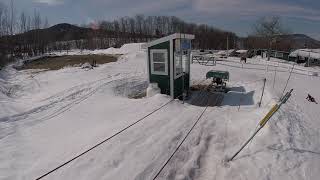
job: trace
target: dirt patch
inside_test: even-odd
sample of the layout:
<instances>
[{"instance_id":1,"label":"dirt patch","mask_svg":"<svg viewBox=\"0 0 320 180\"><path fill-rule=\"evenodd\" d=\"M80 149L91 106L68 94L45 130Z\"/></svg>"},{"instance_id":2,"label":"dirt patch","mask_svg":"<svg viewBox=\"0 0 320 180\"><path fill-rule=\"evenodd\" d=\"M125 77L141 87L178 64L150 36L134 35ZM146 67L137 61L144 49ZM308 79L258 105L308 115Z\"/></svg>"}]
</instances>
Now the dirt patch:
<instances>
[{"instance_id":1,"label":"dirt patch","mask_svg":"<svg viewBox=\"0 0 320 180\"><path fill-rule=\"evenodd\" d=\"M29 62L25 62L21 67L17 68L18 70L33 69L43 69L56 70L61 69L68 66L80 66L85 63L87 62L91 64L95 61L97 65L98 64L103 64L117 61L118 57L119 56L113 55L74 55L70 56L46 57L41 58Z\"/></svg>"},{"instance_id":2,"label":"dirt patch","mask_svg":"<svg viewBox=\"0 0 320 180\"><path fill-rule=\"evenodd\" d=\"M204 84L196 84L198 85L194 85L190 87L190 90L193 91L208 90L208 85Z\"/></svg>"}]
</instances>

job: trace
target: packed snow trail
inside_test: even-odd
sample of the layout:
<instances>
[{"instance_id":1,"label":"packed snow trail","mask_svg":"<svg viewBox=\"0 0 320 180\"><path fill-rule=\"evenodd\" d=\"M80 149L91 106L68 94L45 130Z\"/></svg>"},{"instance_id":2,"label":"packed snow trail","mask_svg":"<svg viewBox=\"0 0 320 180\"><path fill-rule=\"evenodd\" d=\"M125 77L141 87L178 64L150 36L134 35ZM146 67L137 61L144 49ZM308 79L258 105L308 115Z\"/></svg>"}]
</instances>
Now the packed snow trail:
<instances>
[{"instance_id":1,"label":"packed snow trail","mask_svg":"<svg viewBox=\"0 0 320 180\"><path fill-rule=\"evenodd\" d=\"M210 97L214 95L210 93L209 92L208 97L204 97L206 98L205 108L201 111L201 113L193 125L190 129L186 134L175 150L173 152L169 158L165 162L158 172L157 173L153 178L153 180L157 179L163 170L168 164L170 161L174 156L185 141L192 131L196 126L203 116L204 114L207 110L210 105L215 106L219 106L221 101L220 102L220 97L222 97L222 98L224 97L218 94L214 100L216 102L211 102L209 101L213 98ZM196 100L198 99L197 97Z\"/></svg>"},{"instance_id":2,"label":"packed snow trail","mask_svg":"<svg viewBox=\"0 0 320 180\"><path fill-rule=\"evenodd\" d=\"M51 179L86 179L91 178L95 179L101 176L106 179L151 179L162 164L170 155L184 136L195 120L200 114L203 107L197 107L186 104L182 105L181 102L177 101L165 107L151 116L143 122L130 129L111 140L110 143L105 144L94 150L89 154L80 158L66 167L48 177ZM76 175L72 172L80 170L82 171ZM120 173L127 172L123 176L119 177ZM102 155L106 158L95 158L101 156Z\"/></svg>"},{"instance_id":3,"label":"packed snow trail","mask_svg":"<svg viewBox=\"0 0 320 180\"><path fill-rule=\"evenodd\" d=\"M57 167L44 174L37 178L37 180L41 179L53 173L61 168L62 168L73 161L81 157L82 156L86 155L88 153L92 150L105 143L111 139L115 137L133 126L142 121L146 118L148 117L159 110L167 105L173 101L174 100L171 100L169 101L163 105L144 116L133 123L127 126L116 133L100 142L87 150L74 157L73 157L69 160L68 160Z\"/></svg>"}]
</instances>

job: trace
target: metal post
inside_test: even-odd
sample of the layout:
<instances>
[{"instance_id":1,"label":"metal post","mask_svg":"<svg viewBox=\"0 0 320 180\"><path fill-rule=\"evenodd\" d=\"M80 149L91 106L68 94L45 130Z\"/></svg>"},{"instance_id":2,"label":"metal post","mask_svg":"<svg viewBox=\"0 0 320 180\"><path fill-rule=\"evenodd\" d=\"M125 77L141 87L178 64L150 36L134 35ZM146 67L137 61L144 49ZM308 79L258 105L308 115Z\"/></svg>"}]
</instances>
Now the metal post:
<instances>
[{"instance_id":1,"label":"metal post","mask_svg":"<svg viewBox=\"0 0 320 180\"><path fill-rule=\"evenodd\" d=\"M254 133L241 147L228 161L232 161L242 150L254 137L260 130L262 127L259 127Z\"/></svg>"},{"instance_id":2,"label":"metal post","mask_svg":"<svg viewBox=\"0 0 320 180\"><path fill-rule=\"evenodd\" d=\"M308 63L308 67L310 67L310 50L309 52Z\"/></svg>"},{"instance_id":3,"label":"metal post","mask_svg":"<svg viewBox=\"0 0 320 180\"><path fill-rule=\"evenodd\" d=\"M185 89L184 84L184 77L185 73L184 75L183 63L182 56L183 58L182 52L183 54L182 45L182 40L181 31L180 34L180 64L182 76L182 95L183 105L185 101L184 93Z\"/></svg>"},{"instance_id":4,"label":"metal post","mask_svg":"<svg viewBox=\"0 0 320 180\"><path fill-rule=\"evenodd\" d=\"M241 147L228 161L232 161L243 149L255 136L265 125L271 118L280 108L290 97L293 90L292 88L289 92L287 92L285 96L281 98L279 105L277 104L272 107L272 108L264 118L260 121L259 126L259 127L250 137Z\"/></svg>"},{"instance_id":5,"label":"metal post","mask_svg":"<svg viewBox=\"0 0 320 180\"><path fill-rule=\"evenodd\" d=\"M273 89L274 89L276 77L277 69L278 66L276 66L275 69L274 79L273 84Z\"/></svg>"},{"instance_id":6,"label":"metal post","mask_svg":"<svg viewBox=\"0 0 320 180\"><path fill-rule=\"evenodd\" d=\"M266 80L266 78L264 78L264 81L263 88L260 100L259 105L260 108L261 106L263 97L265 88Z\"/></svg>"},{"instance_id":7,"label":"metal post","mask_svg":"<svg viewBox=\"0 0 320 180\"><path fill-rule=\"evenodd\" d=\"M269 44L268 54L268 58L267 61L270 61L271 51L271 47L272 41L270 41Z\"/></svg>"}]
</instances>

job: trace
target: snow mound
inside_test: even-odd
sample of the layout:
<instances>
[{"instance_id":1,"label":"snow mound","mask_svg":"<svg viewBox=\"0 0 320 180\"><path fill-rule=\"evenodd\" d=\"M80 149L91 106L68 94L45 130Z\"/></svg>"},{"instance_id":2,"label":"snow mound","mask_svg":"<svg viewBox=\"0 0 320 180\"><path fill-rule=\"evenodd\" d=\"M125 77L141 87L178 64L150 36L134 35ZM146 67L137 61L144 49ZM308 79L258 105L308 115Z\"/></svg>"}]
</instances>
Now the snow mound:
<instances>
[{"instance_id":1,"label":"snow mound","mask_svg":"<svg viewBox=\"0 0 320 180\"><path fill-rule=\"evenodd\" d=\"M240 53L247 53L249 51L247 50L238 50L235 52Z\"/></svg>"},{"instance_id":2,"label":"snow mound","mask_svg":"<svg viewBox=\"0 0 320 180\"><path fill-rule=\"evenodd\" d=\"M226 55L231 53L235 50L233 49L229 49L231 50L222 50L216 53L218 55Z\"/></svg>"},{"instance_id":3,"label":"snow mound","mask_svg":"<svg viewBox=\"0 0 320 180\"><path fill-rule=\"evenodd\" d=\"M142 47L143 44L146 44L144 43L131 43L127 44L124 44L119 50L121 53L122 54L134 53L135 52L141 51Z\"/></svg>"},{"instance_id":4,"label":"snow mound","mask_svg":"<svg viewBox=\"0 0 320 180\"><path fill-rule=\"evenodd\" d=\"M81 68L84 69L92 69L93 68L91 64L87 62L83 64L82 64Z\"/></svg>"},{"instance_id":5,"label":"snow mound","mask_svg":"<svg viewBox=\"0 0 320 180\"><path fill-rule=\"evenodd\" d=\"M151 97L157 94L160 94L161 91L160 88L159 88L157 83L150 83L147 89L147 97Z\"/></svg>"}]
</instances>

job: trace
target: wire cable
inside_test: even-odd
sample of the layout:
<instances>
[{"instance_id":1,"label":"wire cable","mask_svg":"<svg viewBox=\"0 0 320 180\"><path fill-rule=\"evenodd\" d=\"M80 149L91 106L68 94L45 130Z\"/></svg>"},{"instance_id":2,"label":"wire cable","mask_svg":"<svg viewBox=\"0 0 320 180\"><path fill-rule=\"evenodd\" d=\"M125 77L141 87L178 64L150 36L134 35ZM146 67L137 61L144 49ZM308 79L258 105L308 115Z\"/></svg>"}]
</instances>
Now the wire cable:
<instances>
[{"instance_id":1,"label":"wire cable","mask_svg":"<svg viewBox=\"0 0 320 180\"><path fill-rule=\"evenodd\" d=\"M96 148L106 142L110 140L116 136L120 134L131 127L135 125L141 121L148 117L154 113L158 111L173 101L175 99L172 99L163 105L149 113L133 123L119 131L113 135L105 139L92 147L76 156L60 165L46 173L35 179L38 180L39 180L45 177L61 168L75 160L91 151L92 150Z\"/></svg>"},{"instance_id":2,"label":"wire cable","mask_svg":"<svg viewBox=\"0 0 320 180\"><path fill-rule=\"evenodd\" d=\"M167 166L169 162L185 141L191 132L203 116L203 115L206 111L209 105L209 100L211 96L210 94L209 97L207 99L206 106L203 110L200 115L197 119L193 125L187 133L183 140L180 143L175 150L171 155L169 158L160 169L154 177L153 180L154 180L159 176L163 169ZM216 103L218 103L218 99L220 98L217 98Z\"/></svg>"}]
</instances>

